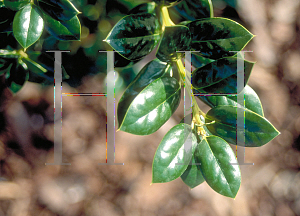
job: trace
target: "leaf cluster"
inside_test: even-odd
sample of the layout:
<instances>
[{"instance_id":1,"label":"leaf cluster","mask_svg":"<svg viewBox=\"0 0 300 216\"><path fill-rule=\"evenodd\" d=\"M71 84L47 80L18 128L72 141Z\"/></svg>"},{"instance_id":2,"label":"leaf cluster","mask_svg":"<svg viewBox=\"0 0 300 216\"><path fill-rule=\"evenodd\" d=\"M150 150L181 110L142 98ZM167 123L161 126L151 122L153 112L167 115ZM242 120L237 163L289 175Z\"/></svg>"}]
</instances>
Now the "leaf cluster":
<instances>
[{"instance_id":1,"label":"leaf cluster","mask_svg":"<svg viewBox=\"0 0 300 216\"><path fill-rule=\"evenodd\" d=\"M154 133L171 117L180 103L182 87L190 88L194 91L188 97L192 98L192 113L186 117L189 121L182 121L171 129L164 137L157 149L153 161L153 172L152 183L158 183L169 182L180 177L186 185L192 188L206 181L211 188L222 195L234 198L239 190L241 182L241 175L236 156L228 143L249 147L259 147L274 139L279 133L273 125L265 118L259 97L247 83L254 64L237 55L254 36L244 27L233 20L213 16L213 6L211 0L190 0L176 1L156 0L152 3L144 3L134 8L113 27L105 41L128 62L135 62L142 59L156 49L156 58L145 65L125 91L118 105L118 114L119 130L138 135L146 135ZM185 51L193 51L191 62L193 69L190 76L184 69L182 61ZM244 82L241 90L237 88L238 62L243 62ZM179 16L184 17L186 21L174 24L167 13L170 9L177 12ZM205 114L199 109L195 95L201 100L212 108ZM244 130L237 129L237 117L239 112L244 114ZM237 98L241 96L244 98L243 103Z\"/></svg>"},{"instance_id":2,"label":"leaf cluster","mask_svg":"<svg viewBox=\"0 0 300 216\"><path fill-rule=\"evenodd\" d=\"M23 48L19 50L14 50L9 48L0 50L0 75L5 75L7 85L13 93L18 92L26 81L33 77L35 81L39 80L44 81L47 77L47 80L53 80L53 70L54 61L52 57L46 54L39 52L26 52L27 48L37 42L43 33L44 28L55 38L59 40L80 40L81 26L77 16L80 12L75 7L69 0L4 0L1 4L1 12L0 33L11 33L12 31L14 37ZM63 75L65 79L68 76L63 68Z\"/></svg>"}]
</instances>

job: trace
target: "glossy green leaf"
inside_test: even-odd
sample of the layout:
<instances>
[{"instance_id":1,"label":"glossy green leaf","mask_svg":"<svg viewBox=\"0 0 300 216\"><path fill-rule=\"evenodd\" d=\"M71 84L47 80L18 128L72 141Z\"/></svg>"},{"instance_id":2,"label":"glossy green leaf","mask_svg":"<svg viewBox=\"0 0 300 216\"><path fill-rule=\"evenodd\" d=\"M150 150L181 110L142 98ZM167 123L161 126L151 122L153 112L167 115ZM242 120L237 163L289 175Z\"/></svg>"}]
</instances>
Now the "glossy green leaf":
<instances>
[{"instance_id":1,"label":"glossy green leaf","mask_svg":"<svg viewBox=\"0 0 300 216\"><path fill-rule=\"evenodd\" d=\"M237 163L236 157L230 146L226 141L219 137L215 136L209 136L204 138L203 138L196 148L195 153L195 161L200 164L200 168L205 179L209 186L218 193L228 197L235 198L241 184L241 176L240 169Z\"/></svg>"},{"instance_id":2,"label":"glossy green leaf","mask_svg":"<svg viewBox=\"0 0 300 216\"><path fill-rule=\"evenodd\" d=\"M58 39L61 40L80 40L81 28L80 22L77 16L74 17L68 21L58 21L52 18L48 15L44 13L45 26L47 31L53 36Z\"/></svg>"},{"instance_id":3,"label":"glossy green leaf","mask_svg":"<svg viewBox=\"0 0 300 216\"><path fill-rule=\"evenodd\" d=\"M181 176L180 176L183 182L191 188L193 188L199 185L205 181L205 180L203 176L199 165L197 165L194 154L193 156L190 163L187 168Z\"/></svg>"},{"instance_id":4,"label":"glossy green leaf","mask_svg":"<svg viewBox=\"0 0 300 216\"><path fill-rule=\"evenodd\" d=\"M12 10L17 11L24 7L25 6L30 3L30 0L4 0L4 3L6 7Z\"/></svg>"},{"instance_id":5,"label":"glossy green leaf","mask_svg":"<svg viewBox=\"0 0 300 216\"><path fill-rule=\"evenodd\" d=\"M239 106L244 107L264 117L262 105L258 96L256 93L250 86L246 85L246 86L240 94L244 94L244 98L243 103L239 104L237 102L237 96L235 95L215 96L197 96L208 105L213 108L213 107L226 105Z\"/></svg>"},{"instance_id":6,"label":"glossy green leaf","mask_svg":"<svg viewBox=\"0 0 300 216\"><path fill-rule=\"evenodd\" d=\"M169 7L174 6L183 0L154 0L154 2L161 6L164 6Z\"/></svg>"},{"instance_id":7,"label":"glossy green leaf","mask_svg":"<svg viewBox=\"0 0 300 216\"><path fill-rule=\"evenodd\" d=\"M208 58L217 59L228 56L232 56L237 53L231 51L239 51L243 49L247 44L254 36L245 28L241 25L236 22L229 19L223 18L205 18L207 19L196 20L186 25L190 30L192 34L192 42L191 46L193 50L200 51L200 54Z\"/></svg>"},{"instance_id":8,"label":"glossy green leaf","mask_svg":"<svg viewBox=\"0 0 300 216\"><path fill-rule=\"evenodd\" d=\"M213 17L213 6L211 0L184 0L177 5L171 8L171 10L175 11L180 14L180 16L184 19L189 21L193 21L199 19Z\"/></svg>"},{"instance_id":9,"label":"glossy green leaf","mask_svg":"<svg viewBox=\"0 0 300 216\"><path fill-rule=\"evenodd\" d=\"M72 3L68 0L38 0L37 3L42 10L53 18L59 21L67 21L79 14L79 12Z\"/></svg>"},{"instance_id":10,"label":"glossy green leaf","mask_svg":"<svg viewBox=\"0 0 300 216\"><path fill-rule=\"evenodd\" d=\"M119 130L138 135L147 135L156 131L168 120L179 105L180 99L181 88L178 82L174 77L169 77L172 70L170 66L156 59L144 66L144 67L125 91L119 102L118 109L118 114Z\"/></svg>"},{"instance_id":11,"label":"glossy green leaf","mask_svg":"<svg viewBox=\"0 0 300 216\"><path fill-rule=\"evenodd\" d=\"M16 39L20 44L23 48L27 48L37 41L40 37L43 31L44 26L44 22L39 9L34 5L29 4L19 11L16 14L13 21L13 32Z\"/></svg>"},{"instance_id":12,"label":"glossy green leaf","mask_svg":"<svg viewBox=\"0 0 300 216\"><path fill-rule=\"evenodd\" d=\"M126 16L117 23L110 32L105 40L114 50L118 51L121 55L130 60L135 60L140 59L145 56L149 54L155 47L159 41L161 31L161 27L157 18L154 14L144 13L142 14L134 14Z\"/></svg>"},{"instance_id":13,"label":"glossy green leaf","mask_svg":"<svg viewBox=\"0 0 300 216\"><path fill-rule=\"evenodd\" d=\"M155 13L155 6L156 6L154 2L150 2L152 3L144 3L137 6L132 9L127 13L130 14L134 14L147 13L151 13L149 14Z\"/></svg>"},{"instance_id":14,"label":"glossy green leaf","mask_svg":"<svg viewBox=\"0 0 300 216\"><path fill-rule=\"evenodd\" d=\"M248 147L258 147L263 145L269 142L281 133L265 118L247 109L242 108L228 105L229 106L218 106L211 109L207 114L205 118L205 122L210 122L215 121L215 123L207 125L208 130L213 134L221 137L230 143ZM237 138L237 112L241 112L239 111L244 112L245 119L243 120L244 124L244 131L239 129ZM245 136L245 145L243 142L243 136Z\"/></svg>"},{"instance_id":15,"label":"glossy green leaf","mask_svg":"<svg viewBox=\"0 0 300 216\"><path fill-rule=\"evenodd\" d=\"M202 67L216 60L212 59L206 58L202 56L201 56L196 53L192 53L192 57L191 58L192 62L192 66L196 68Z\"/></svg>"},{"instance_id":16,"label":"glossy green leaf","mask_svg":"<svg viewBox=\"0 0 300 216\"><path fill-rule=\"evenodd\" d=\"M194 153L197 142L195 135L192 132L191 126L182 123L175 126L165 135L157 149L153 160L152 171L152 183L159 183L168 182L176 179L182 175L188 166L188 164L192 157Z\"/></svg>"},{"instance_id":17,"label":"glossy green leaf","mask_svg":"<svg viewBox=\"0 0 300 216\"><path fill-rule=\"evenodd\" d=\"M179 51L185 51L189 50L189 46L191 41L191 35L189 29L185 26L175 25L177 26L166 26L157 50L156 57L162 61L166 62L173 61L177 59L184 57L184 53L176 52Z\"/></svg>"},{"instance_id":18,"label":"glossy green leaf","mask_svg":"<svg viewBox=\"0 0 300 216\"><path fill-rule=\"evenodd\" d=\"M195 89L201 93L213 93L232 94L241 93L237 91L237 63L238 57L225 57L208 64L193 71L192 76L192 84ZM251 73L252 68L254 63L244 60L244 86L246 86Z\"/></svg>"},{"instance_id":19,"label":"glossy green leaf","mask_svg":"<svg viewBox=\"0 0 300 216\"><path fill-rule=\"evenodd\" d=\"M9 72L9 74L7 74L5 83L13 93L17 93L22 87L26 81L27 81L29 76L26 65L22 65L24 64L21 60L18 64L14 64Z\"/></svg>"}]
</instances>

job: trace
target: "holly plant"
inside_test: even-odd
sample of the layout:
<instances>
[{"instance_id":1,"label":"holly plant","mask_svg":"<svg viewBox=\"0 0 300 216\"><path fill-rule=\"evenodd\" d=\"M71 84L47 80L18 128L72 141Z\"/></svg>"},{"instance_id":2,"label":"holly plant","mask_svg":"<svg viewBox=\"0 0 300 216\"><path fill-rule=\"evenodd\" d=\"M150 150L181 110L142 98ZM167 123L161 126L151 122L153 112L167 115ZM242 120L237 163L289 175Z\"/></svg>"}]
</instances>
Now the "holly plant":
<instances>
[{"instance_id":1,"label":"holly plant","mask_svg":"<svg viewBox=\"0 0 300 216\"><path fill-rule=\"evenodd\" d=\"M279 134L275 127L265 118L259 97L247 83L254 63L245 60L236 53L242 50L254 36L244 27L235 21L220 17L214 17L212 4L211 0L156 0L151 3L143 3L134 8L114 26L105 40L111 47L121 55L128 64L142 59L156 48L156 58L143 67L125 91L118 104L117 113L119 130L138 135L149 135L158 130L172 115L180 104L182 87L192 89L189 96L192 102L191 120L189 124L184 120L168 131L157 148L153 161L152 172L152 183L160 183L169 182L180 177L185 184L192 188L206 181L209 186L218 193L228 197L235 198L240 187L241 181L241 174L236 155L228 143L249 147L259 147L269 142ZM237 61L242 61L244 66L244 89L238 92L237 85ZM185 51L193 52L190 64L194 67L188 80L183 62ZM244 131L237 133L237 112L242 112L244 117ZM195 93L199 99L211 107L206 114L199 108ZM181 22L176 24L170 19L169 12L180 18ZM242 93L245 100L241 102L236 98ZM237 135L241 135L245 138L239 141ZM191 144L185 146L189 140Z\"/></svg>"},{"instance_id":2,"label":"holly plant","mask_svg":"<svg viewBox=\"0 0 300 216\"><path fill-rule=\"evenodd\" d=\"M58 40L80 40L81 26L77 16L79 12L69 0L3 0L0 3L0 33L7 34L12 34L22 48L18 49L13 49L7 45L7 49L0 49L0 75L5 75L5 80L6 84L13 93L19 92L25 82L29 79L35 80L36 83L47 78L53 83L54 63L54 59L50 56L39 51L28 50L28 48L39 40L45 28L50 35ZM64 78L68 78L68 76L63 68L63 74Z\"/></svg>"}]
</instances>

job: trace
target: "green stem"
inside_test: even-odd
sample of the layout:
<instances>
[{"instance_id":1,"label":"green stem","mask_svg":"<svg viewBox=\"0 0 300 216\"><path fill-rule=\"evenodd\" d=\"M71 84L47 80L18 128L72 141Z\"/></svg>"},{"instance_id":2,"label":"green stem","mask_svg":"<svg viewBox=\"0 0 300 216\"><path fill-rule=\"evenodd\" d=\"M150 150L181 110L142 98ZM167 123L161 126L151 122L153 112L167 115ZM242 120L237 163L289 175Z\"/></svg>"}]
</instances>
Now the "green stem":
<instances>
[{"instance_id":1,"label":"green stem","mask_svg":"<svg viewBox=\"0 0 300 216\"><path fill-rule=\"evenodd\" d=\"M192 107L193 119L197 125L202 125L205 124L201 121L200 116L201 114L204 118L205 117L205 113L200 109L194 96L194 95L191 94L191 91L186 91L189 92L189 97L193 98L192 99ZM179 59L175 61L180 75L181 81L187 89L191 89L192 87L191 83L186 79L185 78L185 69L181 60L182 59ZM163 21L163 31L165 27L166 26L173 26L175 25L170 18L169 13L167 7L162 7L161 10Z\"/></svg>"},{"instance_id":2,"label":"green stem","mask_svg":"<svg viewBox=\"0 0 300 216\"><path fill-rule=\"evenodd\" d=\"M189 93L189 97L193 98L192 99L192 108L193 116L195 120L196 124L201 125L205 124L201 121L200 116L201 114L204 118L205 117L205 113L200 109L196 100L194 96L194 95L191 94L191 91L186 91ZM184 83L184 87L191 90L192 86L188 79L185 78L185 69L181 60L182 59L178 59L176 62L177 68L178 68L181 80Z\"/></svg>"}]
</instances>

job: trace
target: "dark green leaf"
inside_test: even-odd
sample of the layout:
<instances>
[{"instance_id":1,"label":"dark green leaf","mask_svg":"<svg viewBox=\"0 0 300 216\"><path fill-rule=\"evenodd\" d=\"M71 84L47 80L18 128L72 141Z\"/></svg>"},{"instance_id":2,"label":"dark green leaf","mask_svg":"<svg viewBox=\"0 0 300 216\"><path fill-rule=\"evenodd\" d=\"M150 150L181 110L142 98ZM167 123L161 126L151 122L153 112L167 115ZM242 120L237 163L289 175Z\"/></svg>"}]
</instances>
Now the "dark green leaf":
<instances>
[{"instance_id":1,"label":"dark green leaf","mask_svg":"<svg viewBox=\"0 0 300 216\"><path fill-rule=\"evenodd\" d=\"M191 188L193 188L199 185L205 181L205 180L201 172L200 166L198 165L196 165L195 157L193 154L193 156L190 163L185 171L181 176L182 181Z\"/></svg>"},{"instance_id":2,"label":"dark green leaf","mask_svg":"<svg viewBox=\"0 0 300 216\"><path fill-rule=\"evenodd\" d=\"M196 136L192 133L191 126L182 123L175 126L165 135L157 149L153 160L152 171L152 183L159 183L168 182L176 179L182 175L188 166L188 163L191 159L195 150L197 143Z\"/></svg>"},{"instance_id":3,"label":"dark green leaf","mask_svg":"<svg viewBox=\"0 0 300 216\"><path fill-rule=\"evenodd\" d=\"M37 3L42 10L53 18L59 21L67 21L79 14L79 12L72 3L68 0L38 0Z\"/></svg>"},{"instance_id":4,"label":"dark green leaf","mask_svg":"<svg viewBox=\"0 0 300 216\"><path fill-rule=\"evenodd\" d=\"M183 0L154 0L154 2L155 2L159 5L169 7L173 6L177 4Z\"/></svg>"},{"instance_id":5,"label":"dark green leaf","mask_svg":"<svg viewBox=\"0 0 300 216\"><path fill-rule=\"evenodd\" d=\"M192 74L192 83L194 88L201 93L213 93L232 94L241 93L237 91L237 63L238 57L226 57L217 60L202 67L196 69ZM244 60L244 87L247 83L254 63Z\"/></svg>"},{"instance_id":6,"label":"dark green leaf","mask_svg":"<svg viewBox=\"0 0 300 216\"><path fill-rule=\"evenodd\" d=\"M9 74L7 74L5 83L13 93L16 93L21 89L25 82L26 81L28 80L29 75L26 69L27 68L21 60L18 64L16 64L12 65L11 69L9 72Z\"/></svg>"},{"instance_id":7,"label":"dark green leaf","mask_svg":"<svg viewBox=\"0 0 300 216\"><path fill-rule=\"evenodd\" d=\"M23 48L27 48L37 41L40 37L42 33L44 26L44 22L39 9L34 5L29 4L19 11L16 14L13 21L13 32L16 39L20 44Z\"/></svg>"},{"instance_id":8,"label":"dark green leaf","mask_svg":"<svg viewBox=\"0 0 300 216\"><path fill-rule=\"evenodd\" d=\"M51 35L60 40L80 40L81 28L81 26L79 20L77 16L74 17L68 21L58 21L52 18L51 17L44 13L44 18L47 30Z\"/></svg>"},{"instance_id":9,"label":"dark green leaf","mask_svg":"<svg viewBox=\"0 0 300 216\"><path fill-rule=\"evenodd\" d=\"M265 118L249 110L238 107L230 106L218 106L211 109L207 114L205 118L206 123L214 121L216 123L207 125L208 130L213 134L221 137L230 143L248 147L258 147L263 145L269 142L273 139L280 134L276 128ZM243 112L243 109L245 118L243 120L245 129L238 129L238 137L237 134L237 112ZM245 144L242 142L244 141L239 139L245 137Z\"/></svg>"},{"instance_id":10,"label":"dark green leaf","mask_svg":"<svg viewBox=\"0 0 300 216\"><path fill-rule=\"evenodd\" d=\"M147 13L141 14L135 14L126 16L117 23L110 32L105 40L110 46L121 54L121 55L130 60L135 60L140 59L145 56L149 54L155 47L159 41L161 31L161 27L158 20L155 15Z\"/></svg>"},{"instance_id":11,"label":"dark green leaf","mask_svg":"<svg viewBox=\"0 0 300 216\"><path fill-rule=\"evenodd\" d=\"M4 3L6 7L12 10L17 11L24 7L25 6L30 3L30 0L4 0Z\"/></svg>"},{"instance_id":12,"label":"dark green leaf","mask_svg":"<svg viewBox=\"0 0 300 216\"><path fill-rule=\"evenodd\" d=\"M147 64L140 72L130 85L128 86L118 104L118 115L119 129L123 131L139 135L147 135L152 133L159 129L171 116L178 106L180 101L181 88L178 82L174 77L169 77L172 70L170 66L156 59Z\"/></svg>"},{"instance_id":13,"label":"dark green leaf","mask_svg":"<svg viewBox=\"0 0 300 216\"><path fill-rule=\"evenodd\" d=\"M204 18L213 17L213 6L211 0L184 0L177 5L170 9L180 14L181 17L186 20L191 21Z\"/></svg>"},{"instance_id":14,"label":"dark green leaf","mask_svg":"<svg viewBox=\"0 0 300 216\"><path fill-rule=\"evenodd\" d=\"M177 59L184 57L184 53L177 53L177 51L185 51L189 50L189 47L191 39L191 35L189 29L185 26L175 25L177 26L166 26L157 50L156 57L162 61L166 62L173 61Z\"/></svg>"},{"instance_id":15,"label":"dark green leaf","mask_svg":"<svg viewBox=\"0 0 300 216\"><path fill-rule=\"evenodd\" d=\"M244 99L242 104L238 104L237 101L237 96L235 95L229 96L231 95L219 96L197 96L208 105L213 108L213 107L225 105L240 106L244 107L262 116L264 116L263 111L263 109L259 98L255 91L249 86L247 84L244 90L239 94L244 94Z\"/></svg>"},{"instance_id":16,"label":"dark green leaf","mask_svg":"<svg viewBox=\"0 0 300 216\"><path fill-rule=\"evenodd\" d=\"M193 53L192 56L192 66L194 66L196 68L203 67L203 66L208 64L216 60L212 59L206 58L202 56L201 56L196 53Z\"/></svg>"},{"instance_id":17,"label":"dark green leaf","mask_svg":"<svg viewBox=\"0 0 300 216\"><path fill-rule=\"evenodd\" d=\"M217 59L228 56L232 56L236 54L236 52L230 52L233 51L239 51L243 49L247 44L254 36L246 29L241 25L236 22L229 19L223 18L205 18L207 19L196 20L186 25L190 30L192 34L192 43L191 45L193 50L200 51L200 54L205 57L213 59Z\"/></svg>"},{"instance_id":18,"label":"dark green leaf","mask_svg":"<svg viewBox=\"0 0 300 216\"><path fill-rule=\"evenodd\" d=\"M139 5L135 7L127 13L129 14L133 14L148 13L152 14L155 13L155 3L153 2L149 3L144 3Z\"/></svg>"},{"instance_id":19,"label":"dark green leaf","mask_svg":"<svg viewBox=\"0 0 300 216\"><path fill-rule=\"evenodd\" d=\"M200 164L200 168L205 179L209 186L218 193L228 197L235 198L238 191L240 187L241 181L241 175L239 167L237 164L236 156L227 142L219 137L215 136L210 136L203 138L196 148L195 153L195 161Z\"/></svg>"}]
</instances>

